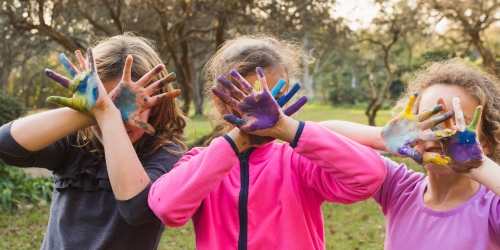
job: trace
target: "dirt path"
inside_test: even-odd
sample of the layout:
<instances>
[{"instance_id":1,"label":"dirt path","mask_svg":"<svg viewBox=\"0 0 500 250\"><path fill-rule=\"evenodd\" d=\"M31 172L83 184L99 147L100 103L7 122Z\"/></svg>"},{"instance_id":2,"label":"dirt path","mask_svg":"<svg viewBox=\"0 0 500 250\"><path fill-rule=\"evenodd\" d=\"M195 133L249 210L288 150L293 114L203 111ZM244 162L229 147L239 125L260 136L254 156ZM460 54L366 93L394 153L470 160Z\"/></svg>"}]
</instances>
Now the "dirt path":
<instances>
[{"instance_id":1,"label":"dirt path","mask_svg":"<svg viewBox=\"0 0 500 250\"><path fill-rule=\"evenodd\" d=\"M37 178L38 177L51 177L53 176L51 171L48 170L43 168L24 168L25 172L29 174L33 177Z\"/></svg>"}]
</instances>

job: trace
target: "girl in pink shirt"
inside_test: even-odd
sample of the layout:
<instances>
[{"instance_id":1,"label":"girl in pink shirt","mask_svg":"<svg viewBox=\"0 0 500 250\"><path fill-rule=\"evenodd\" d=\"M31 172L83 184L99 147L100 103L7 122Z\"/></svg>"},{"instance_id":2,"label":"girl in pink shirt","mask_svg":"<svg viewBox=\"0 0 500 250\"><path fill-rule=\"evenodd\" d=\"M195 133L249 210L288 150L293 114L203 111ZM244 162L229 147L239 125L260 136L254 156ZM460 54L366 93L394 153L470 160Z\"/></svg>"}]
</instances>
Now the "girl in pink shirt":
<instances>
[{"instance_id":1,"label":"girl in pink shirt","mask_svg":"<svg viewBox=\"0 0 500 250\"><path fill-rule=\"evenodd\" d=\"M298 72L298 62L302 62L300 46L268 37L241 37L225 43L207 65L208 100L212 97L219 114L224 118L216 129L216 135L207 147L191 149L176 165L170 173L162 176L151 188L148 201L155 214L168 226L181 226L193 219L197 249L325 249L323 218L320 208L324 201L348 204L369 198L377 191L386 174L386 167L375 150L360 145L313 122L300 122L286 116L299 108L303 102L292 106L282 112L279 106L283 99L276 101L273 97L282 95L268 89L279 83ZM277 143L274 139L280 139L285 143ZM260 82L253 87L248 83ZM255 90L258 84L262 90Z\"/></svg>"},{"instance_id":2,"label":"girl in pink shirt","mask_svg":"<svg viewBox=\"0 0 500 250\"><path fill-rule=\"evenodd\" d=\"M379 128L339 121L326 121L323 125L360 143L381 150L386 150L393 155L410 157L426 168L428 176L407 169L404 164L398 164L385 157L388 175L381 188L374 196L375 201L379 203L387 219L385 249L500 249L500 165L500 83L497 78L459 59L453 59L448 61L428 64L409 84L406 95L397 102L395 110L400 109L408 102L405 110L383 128ZM455 112L456 125L451 121L445 122L439 129L425 130L437 122L430 117L438 112L444 112L447 108ZM460 105L453 103L454 98L459 98ZM419 96L410 94L419 92ZM435 106L439 100L440 105Z\"/></svg>"}]
</instances>

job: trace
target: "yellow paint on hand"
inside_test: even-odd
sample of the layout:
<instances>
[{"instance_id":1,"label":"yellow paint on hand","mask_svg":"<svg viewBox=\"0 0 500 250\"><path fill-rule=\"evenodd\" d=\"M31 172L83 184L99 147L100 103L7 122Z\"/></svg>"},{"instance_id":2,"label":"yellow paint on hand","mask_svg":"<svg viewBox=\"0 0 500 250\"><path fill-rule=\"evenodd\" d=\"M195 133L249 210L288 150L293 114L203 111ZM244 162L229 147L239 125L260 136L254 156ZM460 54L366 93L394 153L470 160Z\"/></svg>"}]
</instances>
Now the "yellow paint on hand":
<instances>
[{"instance_id":1,"label":"yellow paint on hand","mask_svg":"<svg viewBox=\"0 0 500 250\"><path fill-rule=\"evenodd\" d=\"M257 80L256 80L253 87L255 91L260 91L260 82Z\"/></svg>"},{"instance_id":2,"label":"yellow paint on hand","mask_svg":"<svg viewBox=\"0 0 500 250\"><path fill-rule=\"evenodd\" d=\"M451 162L451 158L447 156L442 156L436 153L432 153L434 154L426 155L424 158L424 163L428 163L433 162L440 165L445 165Z\"/></svg>"}]
</instances>

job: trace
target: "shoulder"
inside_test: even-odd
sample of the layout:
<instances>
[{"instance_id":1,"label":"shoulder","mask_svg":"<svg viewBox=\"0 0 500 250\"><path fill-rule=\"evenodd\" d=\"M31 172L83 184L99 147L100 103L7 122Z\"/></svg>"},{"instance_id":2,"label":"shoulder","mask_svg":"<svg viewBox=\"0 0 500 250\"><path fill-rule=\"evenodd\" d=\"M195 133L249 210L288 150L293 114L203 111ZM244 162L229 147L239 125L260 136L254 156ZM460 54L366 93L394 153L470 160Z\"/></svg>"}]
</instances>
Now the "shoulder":
<instances>
[{"instance_id":1,"label":"shoulder","mask_svg":"<svg viewBox=\"0 0 500 250\"><path fill-rule=\"evenodd\" d=\"M180 146L174 143L170 144L161 146L152 153L148 155L143 155L139 156L139 158L143 164L160 161L165 162L173 161L173 163L177 162L183 155Z\"/></svg>"},{"instance_id":2,"label":"shoulder","mask_svg":"<svg viewBox=\"0 0 500 250\"><path fill-rule=\"evenodd\" d=\"M387 157L381 156L382 159L386 166L387 170L387 174L385 179L382 185L395 191L396 192L406 190L411 190L415 189L418 185L420 183L425 180L425 176L423 173L414 171L413 169L409 169L407 165L403 163L398 163L394 161Z\"/></svg>"}]
</instances>

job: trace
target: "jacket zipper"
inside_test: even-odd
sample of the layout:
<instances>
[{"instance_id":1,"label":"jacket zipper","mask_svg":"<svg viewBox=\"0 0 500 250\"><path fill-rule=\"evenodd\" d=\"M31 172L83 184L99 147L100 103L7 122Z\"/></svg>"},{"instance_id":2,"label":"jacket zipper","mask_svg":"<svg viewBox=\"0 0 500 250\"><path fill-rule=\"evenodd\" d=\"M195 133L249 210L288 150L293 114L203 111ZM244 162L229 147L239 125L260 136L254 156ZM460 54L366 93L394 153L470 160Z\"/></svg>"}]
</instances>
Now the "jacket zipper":
<instances>
[{"instance_id":1,"label":"jacket zipper","mask_svg":"<svg viewBox=\"0 0 500 250\"><path fill-rule=\"evenodd\" d=\"M240 177L241 187L239 195L239 205L238 207L239 213L240 231L238 243L238 250L247 250L248 228L248 204L249 182L249 165L248 160L250 155L254 148L250 148L245 152L240 155Z\"/></svg>"}]
</instances>

